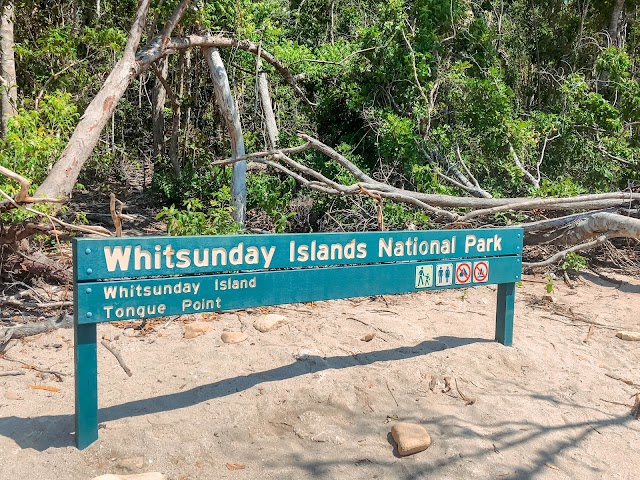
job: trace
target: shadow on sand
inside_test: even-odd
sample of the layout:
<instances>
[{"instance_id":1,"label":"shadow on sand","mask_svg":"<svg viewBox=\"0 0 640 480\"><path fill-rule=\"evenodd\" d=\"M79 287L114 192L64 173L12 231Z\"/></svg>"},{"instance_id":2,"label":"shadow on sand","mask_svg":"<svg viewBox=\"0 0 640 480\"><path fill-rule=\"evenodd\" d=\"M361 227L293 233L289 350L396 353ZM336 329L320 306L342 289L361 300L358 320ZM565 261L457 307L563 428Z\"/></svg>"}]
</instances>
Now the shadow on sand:
<instances>
[{"instance_id":1,"label":"shadow on sand","mask_svg":"<svg viewBox=\"0 0 640 480\"><path fill-rule=\"evenodd\" d=\"M329 357L306 356L286 365L269 370L225 379L213 383L174 393L124 403L99 409L98 416L100 422L108 422L124 418L170 411L187 407L247 390L261 383L279 381L331 369L343 369L355 366L412 358L443 350L481 342L492 342L486 339L442 336L411 347L402 347L360 354ZM37 417L23 418L15 416L0 418L0 435L11 438L21 447L43 451L49 448L62 448L75 445L74 430L74 415L45 415Z\"/></svg>"}]
</instances>

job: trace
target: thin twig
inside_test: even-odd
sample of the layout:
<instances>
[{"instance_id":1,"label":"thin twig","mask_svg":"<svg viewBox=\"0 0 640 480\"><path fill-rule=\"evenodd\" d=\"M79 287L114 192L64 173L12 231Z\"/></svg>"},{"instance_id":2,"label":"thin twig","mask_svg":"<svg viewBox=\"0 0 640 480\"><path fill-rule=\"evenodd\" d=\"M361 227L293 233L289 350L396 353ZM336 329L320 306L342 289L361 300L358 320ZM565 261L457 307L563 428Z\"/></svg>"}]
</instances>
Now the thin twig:
<instances>
[{"instance_id":1,"label":"thin twig","mask_svg":"<svg viewBox=\"0 0 640 480\"><path fill-rule=\"evenodd\" d=\"M131 377L132 373L125 363L121 356L119 351L113 346L108 342L104 340L101 340L101 344L111 353L112 353L117 360L120 365L128 376Z\"/></svg>"},{"instance_id":2,"label":"thin twig","mask_svg":"<svg viewBox=\"0 0 640 480\"><path fill-rule=\"evenodd\" d=\"M398 401L397 400L390 388L387 380L385 380L386 386L386 387L394 401L395 402L397 407L399 407Z\"/></svg>"},{"instance_id":3,"label":"thin twig","mask_svg":"<svg viewBox=\"0 0 640 480\"><path fill-rule=\"evenodd\" d=\"M627 403L618 402L609 400L602 398L600 398L600 400L608 403L632 408L634 406Z\"/></svg>"},{"instance_id":4,"label":"thin twig","mask_svg":"<svg viewBox=\"0 0 640 480\"><path fill-rule=\"evenodd\" d=\"M594 240L577 245L561 251L557 253L545 260L540 262L523 262L522 265L529 268L547 266L562 260L570 253L578 251L585 251L596 247L604 243L609 239L609 235L605 234L599 236Z\"/></svg>"},{"instance_id":5,"label":"thin twig","mask_svg":"<svg viewBox=\"0 0 640 480\"><path fill-rule=\"evenodd\" d=\"M25 368L37 371L41 373L51 374L55 376L58 381L63 381L62 377L67 375L64 373L40 368L22 361L20 360L7 357L6 354L0 354L0 359L8 361L22 364Z\"/></svg>"},{"instance_id":6,"label":"thin twig","mask_svg":"<svg viewBox=\"0 0 640 480\"><path fill-rule=\"evenodd\" d=\"M25 372L23 371L7 371L3 372L0 372L0 377L7 376L16 376L25 375Z\"/></svg>"},{"instance_id":7,"label":"thin twig","mask_svg":"<svg viewBox=\"0 0 640 480\"><path fill-rule=\"evenodd\" d=\"M465 395L463 393L460 389L457 382L457 379L454 379L454 384L455 382L456 389L460 397L464 402L465 400L465 405L468 406L474 404L476 401L476 399L472 397L468 397Z\"/></svg>"},{"instance_id":8,"label":"thin twig","mask_svg":"<svg viewBox=\"0 0 640 480\"><path fill-rule=\"evenodd\" d=\"M615 380L621 381L627 385L636 387L640 387L640 384L637 384L631 380L625 379L621 377L617 376L613 374L605 373L605 377L606 376Z\"/></svg>"}]
</instances>

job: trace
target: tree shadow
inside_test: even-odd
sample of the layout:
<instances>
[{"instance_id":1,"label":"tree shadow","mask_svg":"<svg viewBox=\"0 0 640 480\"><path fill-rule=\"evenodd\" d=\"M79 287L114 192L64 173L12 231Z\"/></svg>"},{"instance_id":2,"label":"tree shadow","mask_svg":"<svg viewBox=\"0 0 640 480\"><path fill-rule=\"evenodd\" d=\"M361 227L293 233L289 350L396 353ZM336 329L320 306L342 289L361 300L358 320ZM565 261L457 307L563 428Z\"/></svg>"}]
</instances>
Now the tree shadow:
<instances>
[{"instance_id":1,"label":"tree shadow","mask_svg":"<svg viewBox=\"0 0 640 480\"><path fill-rule=\"evenodd\" d=\"M307 355L300 357L293 363L265 371L225 379L209 384L173 393L102 408L98 412L99 422L108 422L124 418L170 411L190 407L213 399L220 398L244 391L262 383L279 381L331 369L341 369L383 362L408 359L447 349L477 343L493 343L489 339L441 336L410 347L402 347L352 355L325 357ZM75 445L74 429L75 429L74 415L45 415L37 417L25 418L14 416L0 418L0 435L11 438L21 447L43 451L49 448L63 448Z\"/></svg>"},{"instance_id":2,"label":"tree shadow","mask_svg":"<svg viewBox=\"0 0 640 480\"><path fill-rule=\"evenodd\" d=\"M623 281L614 279L608 280L595 275L588 272L580 272L581 277L590 282L596 285L607 288L614 288L619 291L625 293L631 293L633 294L640 293L640 284L632 283L626 280Z\"/></svg>"},{"instance_id":3,"label":"tree shadow","mask_svg":"<svg viewBox=\"0 0 640 480\"><path fill-rule=\"evenodd\" d=\"M288 459L310 477L325 478L332 478L333 468L337 466L349 466L358 467L358 478L395 478L403 480L422 479L432 475L436 478L460 478L465 475L465 464L473 464L489 461L496 466L500 464L499 457L520 446L530 445L530 460L520 460L520 466L513 467L503 466L512 470L508 473L502 473L498 477L509 480L527 480L533 478L542 478L554 465L562 452L578 448L591 435L601 434L601 430L612 427L628 425L635 421L631 415L624 415L598 420L546 425L530 421L508 421L480 425L463 420L458 417L445 416L433 418L427 421L416 418L406 420L424 424L428 431L445 430L454 422L456 426L455 437L459 439L485 438L484 446L478 446L460 456L455 455L447 458L400 456L390 433L386 438L394 458L366 458L357 460L347 459L310 461L303 458L298 454L292 454L290 459L277 458L269 467L276 468ZM598 468L587 466L593 475L588 478L607 478L607 473ZM559 432L566 432L565 438L552 440L551 436ZM486 434L478 432L478 428L485 429L490 428L495 433ZM544 447L534 448L534 442L544 439ZM483 478L472 474L471 478ZM386 475L390 472L393 472L393 477ZM518 455L518 451L513 451L513 455ZM451 476L453 470L457 476ZM484 478L495 478L490 475ZM571 479L571 471L567 473Z\"/></svg>"}]
</instances>

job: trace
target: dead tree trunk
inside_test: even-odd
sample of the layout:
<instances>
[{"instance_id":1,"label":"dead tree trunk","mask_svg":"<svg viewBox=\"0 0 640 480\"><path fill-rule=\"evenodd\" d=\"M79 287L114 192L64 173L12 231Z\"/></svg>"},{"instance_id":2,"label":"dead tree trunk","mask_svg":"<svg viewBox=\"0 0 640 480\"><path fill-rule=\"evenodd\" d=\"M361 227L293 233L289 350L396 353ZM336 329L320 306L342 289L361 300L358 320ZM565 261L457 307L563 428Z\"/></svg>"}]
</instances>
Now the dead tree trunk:
<instances>
[{"instance_id":1,"label":"dead tree trunk","mask_svg":"<svg viewBox=\"0 0 640 480\"><path fill-rule=\"evenodd\" d=\"M228 131L231 143L232 158L245 156L245 150L239 114L234 98L231 92L229 83L225 68L217 48L204 48L203 52L209 66L214 86L215 96ZM233 217L236 222L244 226L246 207L246 161L233 162L232 184L231 188L232 204L234 208Z\"/></svg>"},{"instance_id":2,"label":"dead tree trunk","mask_svg":"<svg viewBox=\"0 0 640 480\"><path fill-rule=\"evenodd\" d=\"M258 55L256 67L258 71L257 80L257 87L263 114L265 128L268 141L268 149L275 149L277 144L278 135L279 133L269 90L269 85L266 72L262 68L262 64L261 57Z\"/></svg>"},{"instance_id":3,"label":"dead tree trunk","mask_svg":"<svg viewBox=\"0 0 640 480\"><path fill-rule=\"evenodd\" d=\"M608 30L609 35L612 46L621 46L622 42L620 37L621 33L621 26L625 0L616 0L613 9Z\"/></svg>"},{"instance_id":4,"label":"dead tree trunk","mask_svg":"<svg viewBox=\"0 0 640 480\"><path fill-rule=\"evenodd\" d=\"M7 123L9 118L17 113L17 83L15 67L14 44L14 7L12 1L7 1L2 8L0 16L0 67L1 101L0 106L1 110L0 133L4 138L7 130Z\"/></svg>"}]
</instances>

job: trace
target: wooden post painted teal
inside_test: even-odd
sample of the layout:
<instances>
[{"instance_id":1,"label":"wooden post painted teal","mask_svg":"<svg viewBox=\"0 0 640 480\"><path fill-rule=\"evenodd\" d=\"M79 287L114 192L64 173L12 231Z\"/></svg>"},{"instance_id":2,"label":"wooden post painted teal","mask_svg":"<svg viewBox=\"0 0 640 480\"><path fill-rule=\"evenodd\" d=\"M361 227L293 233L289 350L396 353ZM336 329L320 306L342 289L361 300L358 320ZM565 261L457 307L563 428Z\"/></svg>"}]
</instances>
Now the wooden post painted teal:
<instances>
[{"instance_id":1,"label":"wooden post painted teal","mask_svg":"<svg viewBox=\"0 0 640 480\"><path fill-rule=\"evenodd\" d=\"M497 295L496 326L496 331L495 340L506 346L511 346L513 337L514 310L515 296L515 283L506 283L504 284L498 284Z\"/></svg>"},{"instance_id":2,"label":"wooden post painted teal","mask_svg":"<svg viewBox=\"0 0 640 480\"><path fill-rule=\"evenodd\" d=\"M76 322L75 328L75 422L77 447L82 450L98 439L98 420L97 416L98 410L97 383L97 345L96 324L87 324L83 325Z\"/></svg>"}]
</instances>

